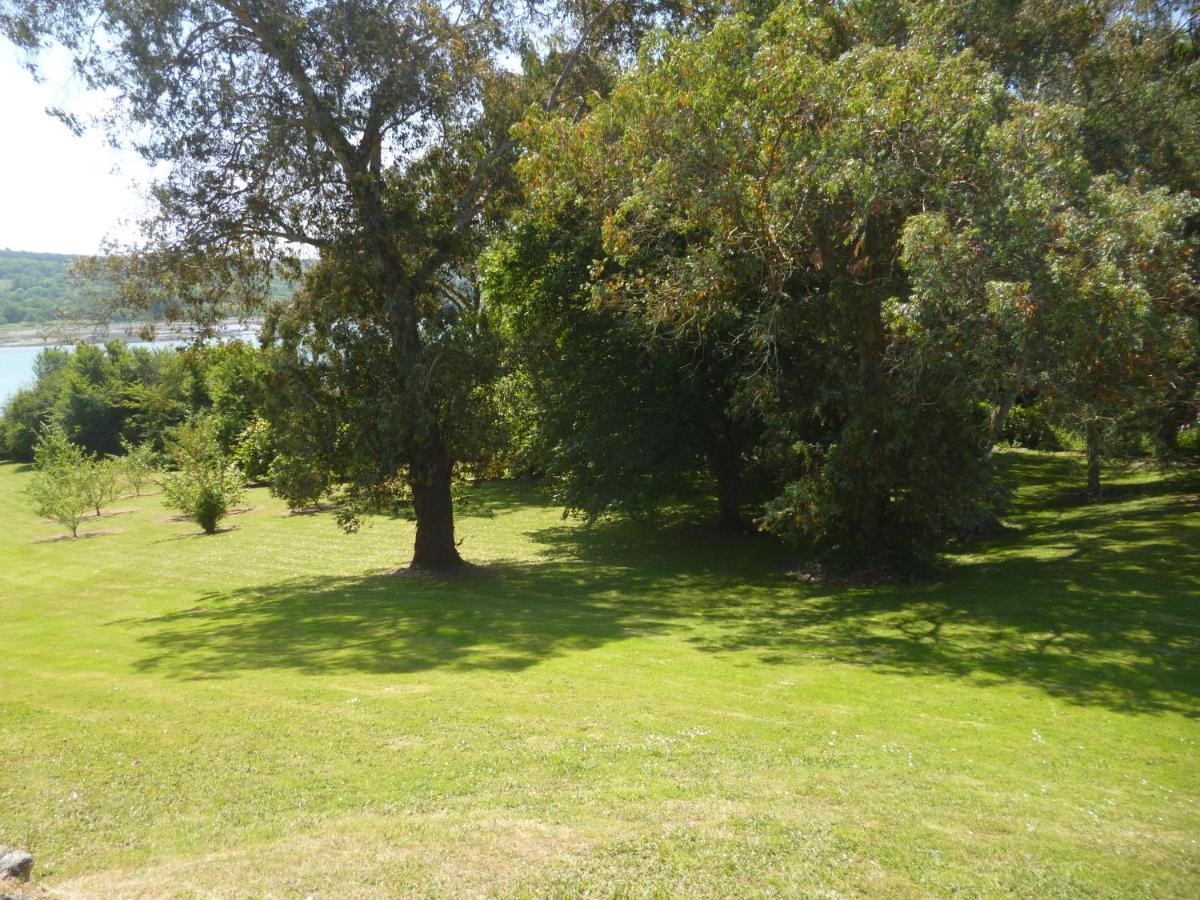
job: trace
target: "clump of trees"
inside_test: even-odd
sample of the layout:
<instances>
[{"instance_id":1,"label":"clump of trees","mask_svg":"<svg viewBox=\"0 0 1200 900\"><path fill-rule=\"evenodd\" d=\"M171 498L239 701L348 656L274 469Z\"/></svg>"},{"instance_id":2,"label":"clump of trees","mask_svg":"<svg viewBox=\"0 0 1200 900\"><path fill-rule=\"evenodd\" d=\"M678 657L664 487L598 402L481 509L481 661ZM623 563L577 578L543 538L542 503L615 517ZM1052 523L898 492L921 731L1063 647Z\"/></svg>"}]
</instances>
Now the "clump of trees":
<instances>
[{"instance_id":1,"label":"clump of trees","mask_svg":"<svg viewBox=\"0 0 1200 900\"><path fill-rule=\"evenodd\" d=\"M766 423L751 455L774 460L779 493L759 514L762 528L823 545L855 560L915 560L994 514L1000 498L989 454L1020 391L1037 389L1055 416L1084 434L1089 451L1089 488L1098 491L1103 422L1163 403L1196 358L1195 199L1189 173L1156 160L1156 150L1195 155L1200 134L1197 99L1178 94L1199 72L1195 33L1181 28L1168 11L1133 12L1115 6L1101 17L1038 19L1027 3L1016 22L996 18L984 34L942 5L912 3L784 4L769 11L724 17L701 39L657 37L607 98L579 118L532 114L521 133L527 150L520 167L530 198L525 215L549 233L577 221L594 250L567 286L577 315L607 316L616 330L640 329L678 352L716 346L734 365ZM1139 82L1138 103L1152 103L1153 81L1183 104L1163 115L1187 121L1187 135L1115 123L1076 90L1082 57L1117 53L1116 46L1163 63ZM1029 59L1007 41L1035 31L1045 52ZM511 255L503 267L523 277L529 264ZM1112 155L1110 141L1125 144L1127 153Z\"/></svg>"},{"instance_id":2,"label":"clump of trees","mask_svg":"<svg viewBox=\"0 0 1200 900\"><path fill-rule=\"evenodd\" d=\"M232 453L241 435L261 412L266 384L267 354L242 342L161 349L131 347L117 340L103 345L80 344L73 349L46 348L36 360L34 385L14 394L0 414L0 456L26 462L33 459L36 440L50 422L62 428L68 439L90 454L101 456L127 456L132 448L145 446L146 463L154 452L163 452L173 430L196 415L212 416L221 446Z\"/></svg>"},{"instance_id":3,"label":"clump of trees","mask_svg":"<svg viewBox=\"0 0 1200 900\"><path fill-rule=\"evenodd\" d=\"M129 447L126 456L101 458L91 456L71 441L61 424L51 423L40 434L35 444L33 457L34 475L27 490L37 515L57 522L69 528L73 537L78 536L78 527L90 510L98 517L102 516L102 508L121 496L121 483L139 488L153 478L156 468L153 452L146 446Z\"/></svg>"},{"instance_id":4,"label":"clump of trees","mask_svg":"<svg viewBox=\"0 0 1200 900\"><path fill-rule=\"evenodd\" d=\"M41 424L54 420L91 452L116 453L122 438L160 448L181 422L206 414L209 448L263 480L294 506L334 495L350 528L366 513L411 509L417 522L413 567L440 571L458 565L450 482L465 471L547 476L565 507L591 519L609 512L647 515L682 492L713 485L723 525L753 524L856 565L910 566L993 521L1004 505L991 450L1005 439L1085 448L1090 492L1100 492L1101 461L1135 438L1171 455L1196 421L1200 362L1200 23L1187 4L1035 1L950 4L909 0L708 4L636 3L493 4L165 2L73 0L55 5L8 0L0 29L32 55L54 42L73 50L81 73L116 99L103 125L123 132L148 159L170 163L141 245L90 267L132 306L172 301L205 324L232 303L261 310L279 271L301 279L303 289L268 313L263 350L208 350L146 361L115 347L44 358L35 388L13 398L0 429L8 454L29 456Z\"/></svg>"}]
</instances>

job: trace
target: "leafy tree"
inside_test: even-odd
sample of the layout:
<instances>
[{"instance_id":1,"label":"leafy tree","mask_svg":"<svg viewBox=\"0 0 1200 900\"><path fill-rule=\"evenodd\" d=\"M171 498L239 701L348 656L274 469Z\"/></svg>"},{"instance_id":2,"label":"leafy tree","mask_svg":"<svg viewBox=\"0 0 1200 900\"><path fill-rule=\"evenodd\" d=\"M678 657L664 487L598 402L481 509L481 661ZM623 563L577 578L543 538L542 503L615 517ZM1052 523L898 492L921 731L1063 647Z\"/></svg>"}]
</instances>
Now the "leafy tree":
<instances>
[{"instance_id":1,"label":"leafy tree","mask_svg":"<svg viewBox=\"0 0 1200 900\"><path fill-rule=\"evenodd\" d=\"M262 481L267 477L276 454L271 424L261 416L255 416L236 437L234 456L247 479L254 481Z\"/></svg>"},{"instance_id":2,"label":"leafy tree","mask_svg":"<svg viewBox=\"0 0 1200 900\"><path fill-rule=\"evenodd\" d=\"M1077 286L1130 282L1127 291L1089 290L1083 298L1115 312L1167 282L1139 265L1152 248L1177 247L1187 200L1150 188L1098 178L1081 147L1079 116L1058 103L1020 96L985 57L947 42L930 5L862 3L781 5L764 19L726 18L700 41L660 41L644 48L639 69L616 86L610 99L578 121L552 116L532 116L526 132L531 151L521 165L534 202L549 216L582 201L599 224L604 244L589 278L595 304L615 306L686 335L722 323L731 353L748 353L747 367L776 370L761 402L775 411L795 481L768 509L764 526L838 545L853 557L912 556L971 526L994 497L976 404L1013 362L1014 333L1030 298L1054 312L1051 333L1064 359L1083 360L1088 339L1069 322L1079 309L1054 303ZM1113 261L1087 243L1116 235L1135 210L1140 230L1130 261L1109 277ZM1169 305L1188 290L1186 274L1173 285Z\"/></svg>"},{"instance_id":3,"label":"leafy tree","mask_svg":"<svg viewBox=\"0 0 1200 900\"><path fill-rule=\"evenodd\" d=\"M697 477L708 477L718 488L718 523L727 528L743 528L749 478L747 459L757 430L754 416L738 405L741 374L717 341L677 342L646 327L638 318L592 304L586 286L590 263L600 251L599 233L587 234L591 222L579 215L523 223L492 248L482 266L485 300L505 339L510 391L523 390L523 399L507 422L512 432L536 426L536 434L526 434L522 465L553 476L561 503L591 520L608 510L643 515L694 486Z\"/></svg>"},{"instance_id":4,"label":"leafy tree","mask_svg":"<svg viewBox=\"0 0 1200 900\"><path fill-rule=\"evenodd\" d=\"M120 494L121 471L118 462L110 457L85 460L83 473L84 491L90 505L98 518L101 514L101 508L116 499Z\"/></svg>"},{"instance_id":5,"label":"leafy tree","mask_svg":"<svg viewBox=\"0 0 1200 900\"><path fill-rule=\"evenodd\" d=\"M1026 0L1019 3L992 2L912 6L943 47L969 46L1001 73L1014 97L1068 107L1078 121L1072 139L1091 171L1133 186L1159 186L1197 198L1200 194L1200 22L1195 3L1153 2ZM1052 372L1059 350L1053 340L1030 341L1044 351L1040 360L1034 345L1018 358L994 411L992 435L998 433L1016 392L1054 390L1059 415L1089 437L1089 479L1093 491L1097 490L1102 438L1119 421L1139 420L1157 432L1159 447L1169 455L1179 430L1200 415L1200 350L1195 340L1183 336L1200 317L1200 293L1180 291L1177 285L1165 294L1148 293L1133 316L1117 316L1112 335L1105 337L1113 317L1084 313L1081 332L1064 342L1082 355L1062 371ZM1125 340L1134 348L1125 387L1114 392L1111 379L1103 389L1096 378L1075 378L1097 363L1092 375L1117 362L1106 350ZM1170 349L1159 339L1149 347L1127 327L1139 318L1146 324L1150 308L1176 342ZM1174 273L1200 282L1200 253L1173 256ZM1153 265L1158 257L1141 255L1129 246L1130 232L1113 234L1113 247L1122 247L1126 259ZM1200 216L1176 208L1193 240L1200 231ZM1042 309L1048 305L1038 285L1031 285L1031 299ZM1046 323L1038 321L1031 334L1046 333ZM1079 390L1063 391L1064 379ZM1098 349L1104 363L1088 355Z\"/></svg>"},{"instance_id":6,"label":"leafy tree","mask_svg":"<svg viewBox=\"0 0 1200 900\"><path fill-rule=\"evenodd\" d=\"M34 453L35 472L27 489L37 515L53 520L70 529L72 537L76 537L79 524L92 504L90 493L92 477L88 461L81 450L70 442L61 427L51 425L41 436L37 442Z\"/></svg>"},{"instance_id":7,"label":"leafy tree","mask_svg":"<svg viewBox=\"0 0 1200 900\"><path fill-rule=\"evenodd\" d=\"M126 439L121 440L122 455L116 458L120 473L135 496L140 496L142 488L151 481L158 469L158 456L149 444L133 444Z\"/></svg>"},{"instance_id":8,"label":"leafy tree","mask_svg":"<svg viewBox=\"0 0 1200 900\"><path fill-rule=\"evenodd\" d=\"M62 426L57 423L52 423L42 431L35 444L33 454L33 465L37 471L48 471L58 468L71 468L86 462L86 457L81 448L71 442Z\"/></svg>"},{"instance_id":9,"label":"leafy tree","mask_svg":"<svg viewBox=\"0 0 1200 900\"><path fill-rule=\"evenodd\" d=\"M72 537L77 537L78 528L92 504L88 492L90 476L85 464L36 471L30 481L27 492L33 503L35 514L62 524L70 530Z\"/></svg>"},{"instance_id":10,"label":"leafy tree","mask_svg":"<svg viewBox=\"0 0 1200 900\"><path fill-rule=\"evenodd\" d=\"M32 0L6 0L0 23L9 37L32 54L50 42L66 46L89 84L110 91L117 102L105 125L131 140L147 159L172 163L171 172L156 189L157 206L141 251L114 265L128 299L143 304L170 296L181 298L201 322L212 322L228 304L261 302L275 261L299 275L298 246L320 252L299 300L280 314L272 333L281 346L280 385L307 408L304 424L323 453L302 454L344 483L348 499L368 508L410 495L417 522L413 567L444 570L461 562L454 535L451 489L457 423L443 417L462 403L446 399L457 382L440 382L443 337L454 330L453 300L476 252L480 227L504 203L508 165L516 151L508 126L534 99L551 108L568 95L581 48L593 31L618 19L630 34L638 15L615 15L617 5L565 7L556 21L577 23L578 40L524 80L507 68L514 49L540 64L530 44L546 28L518 15L516 5L496 4L208 0L149 4L142 0L65 0L51 8Z\"/></svg>"},{"instance_id":11,"label":"leafy tree","mask_svg":"<svg viewBox=\"0 0 1200 900\"><path fill-rule=\"evenodd\" d=\"M205 533L212 534L229 511L242 497L244 477L237 465L226 456L221 447L213 423L208 420L199 420L179 427L169 447L173 469L164 476L162 482L164 502L168 507L178 510L201 526Z\"/></svg>"}]
</instances>

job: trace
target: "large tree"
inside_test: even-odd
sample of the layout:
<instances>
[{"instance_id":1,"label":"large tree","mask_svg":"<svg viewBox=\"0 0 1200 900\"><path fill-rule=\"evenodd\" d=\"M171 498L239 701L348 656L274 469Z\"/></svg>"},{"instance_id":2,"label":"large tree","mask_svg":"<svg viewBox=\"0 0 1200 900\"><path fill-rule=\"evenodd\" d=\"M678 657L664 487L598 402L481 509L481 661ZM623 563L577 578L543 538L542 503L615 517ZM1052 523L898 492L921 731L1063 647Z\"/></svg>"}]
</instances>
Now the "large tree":
<instances>
[{"instance_id":1,"label":"large tree","mask_svg":"<svg viewBox=\"0 0 1200 900\"><path fill-rule=\"evenodd\" d=\"M115 98L102 126L169 171L155 187L144 241L119 259L125 297L144 303L167 296L181 299L194 317L211 322L230 301L253 305L268 294L273 267L282 263L298 278L305 247L321 261L308 268L299 301L277 318L279 389L302 408L284 423L312 433L310 462L344 485L346 503L356 510L404 495L416 513L415 569L443 570L458 564L451 497L454 427L438 381L445 332L452 329L479 227L499 197L515 148L507 126L532 101L548 108L573 95L571 78L593 33L616 22L636 34L636 7L563 3L553 24L524 17L525 4L359 0L5 0L0 5L0 29L35 61L51 43L67 47L85 84ZM510 69L520 53L531 75L522 79ZM552 52L538 56L531 35Z\"/></svg>"},{"instance_id":2,"label":"large tree","mask_svg":"<svg viewBox=\"0 0 1200 900\"><path fill-rule=\"evenodd\" d=\"M685 332L732 313L741 321L736 344L780 370L779 384L795 392L778 400L796 435L796 478L765 518L770 527L812 533L863 556L907 555L963 528L989 494L987 459L978 452L985 429L973 411L1021 353L1012 332L1034 295L1034 306L1084 292L1039 322L1062 328L1048 345L1074 362L1120 339L1116 332L1071 327L1081 314L1100 322L1125 322L1148 304L1156 308L1132 328L1142 334L1169 315L1191 288L1185 273L1172 281L1167 272L1187 254L1179 237L1190 202L1136 180L1098 177L1078 112L1053 97L1025 96L999 63L951 38L936 4L782 4L767 16L726 18L700 41L660 41L644 48L639 69L615 87L612 98L578 123L547 116L532 120L524 171L536 205L551 211L582 201L599 221L604 245L590 276L595 303L614 305ZM1124 378L1117 365L1104 378Z\"/></svg>"}]
</instances>

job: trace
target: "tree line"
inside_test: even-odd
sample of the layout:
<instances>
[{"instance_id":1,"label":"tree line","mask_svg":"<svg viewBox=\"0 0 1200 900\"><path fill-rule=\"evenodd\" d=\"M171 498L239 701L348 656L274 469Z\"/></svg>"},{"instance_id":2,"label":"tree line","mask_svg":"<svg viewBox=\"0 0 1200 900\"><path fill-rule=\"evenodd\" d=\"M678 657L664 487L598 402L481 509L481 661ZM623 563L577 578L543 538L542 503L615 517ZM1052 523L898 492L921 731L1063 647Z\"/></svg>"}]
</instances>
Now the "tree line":
<instances>
[{"instance_id":1,"label":"tree line","mask_svg":"<svg viewBox=\"0 0 1200 900\"><path fill-rule=\"evenodd\" d=\"M980 0L965 5L893 0L697 3L578 0L525 4L95 0L2 0L0 27L32 59L53 43L74 51L80 72L116 99L99 124L166 166L138 245L89 265L88 274L132 309L174 297L202 323L231 304L260 309L280 272L303 282L300 292L267 315L260 431L272 444L279 482L296 502L335 495L348 528L367 512L409 507L417 519L413 567L440 571L459 564L450 485L460 472L525 470L547 476L566 507L591 518L612 511L644 515L700 481L714 484L723 525L755 524L850 564L912 566L952 539L986 529L1004 509L991 449L1013 430L1086 448L1091 492L1100 491L1101 460L1130 445L1173 455L1197 419L1200 205L1200 24L1194 4Z\"/></svg>"}]
</instances>

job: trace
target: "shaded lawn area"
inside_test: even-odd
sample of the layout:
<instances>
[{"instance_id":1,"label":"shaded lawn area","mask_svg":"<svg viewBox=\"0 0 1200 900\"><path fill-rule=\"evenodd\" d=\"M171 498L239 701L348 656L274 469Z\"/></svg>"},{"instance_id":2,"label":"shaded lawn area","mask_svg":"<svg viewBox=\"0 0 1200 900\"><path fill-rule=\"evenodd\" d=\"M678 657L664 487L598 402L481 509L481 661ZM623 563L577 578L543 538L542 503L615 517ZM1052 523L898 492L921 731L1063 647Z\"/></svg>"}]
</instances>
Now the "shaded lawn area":
<instances>
[{"instance_id":1,"label":"shaded lawn area","mask_svg":"<svg viewBox=\"0 0 1200 900\"><path fill-rule=\"evenodd\" d=\"M389 575L408 556L409 524L379 521L361 535L340 535L329 515L291 516L260 490L229 532L201 538L149 497L116 503L137 513L92 520L81 531L113 531L88 541L37 543L57 531L32 517L18 492L29 474L0 466L0 614L6 631L0 657L0 842L30 846L45 884L97 896L372 896L421 893L706 895L828 893L875 895L1194 896L1200 889L1199 703L1200 481L1194 474L1122 473L1102 503L1084 502L1080 461L1068 455L1006 454L1002 464L1020 485L1008 535L955 550L942 580L865 588L802 583L794 554L767 538L723 538L682 514L655 527L623 521L586 527L563 519L527 485L480 485L459 528L476 571L447 581Z\"/></svg>"}]
</instances>

